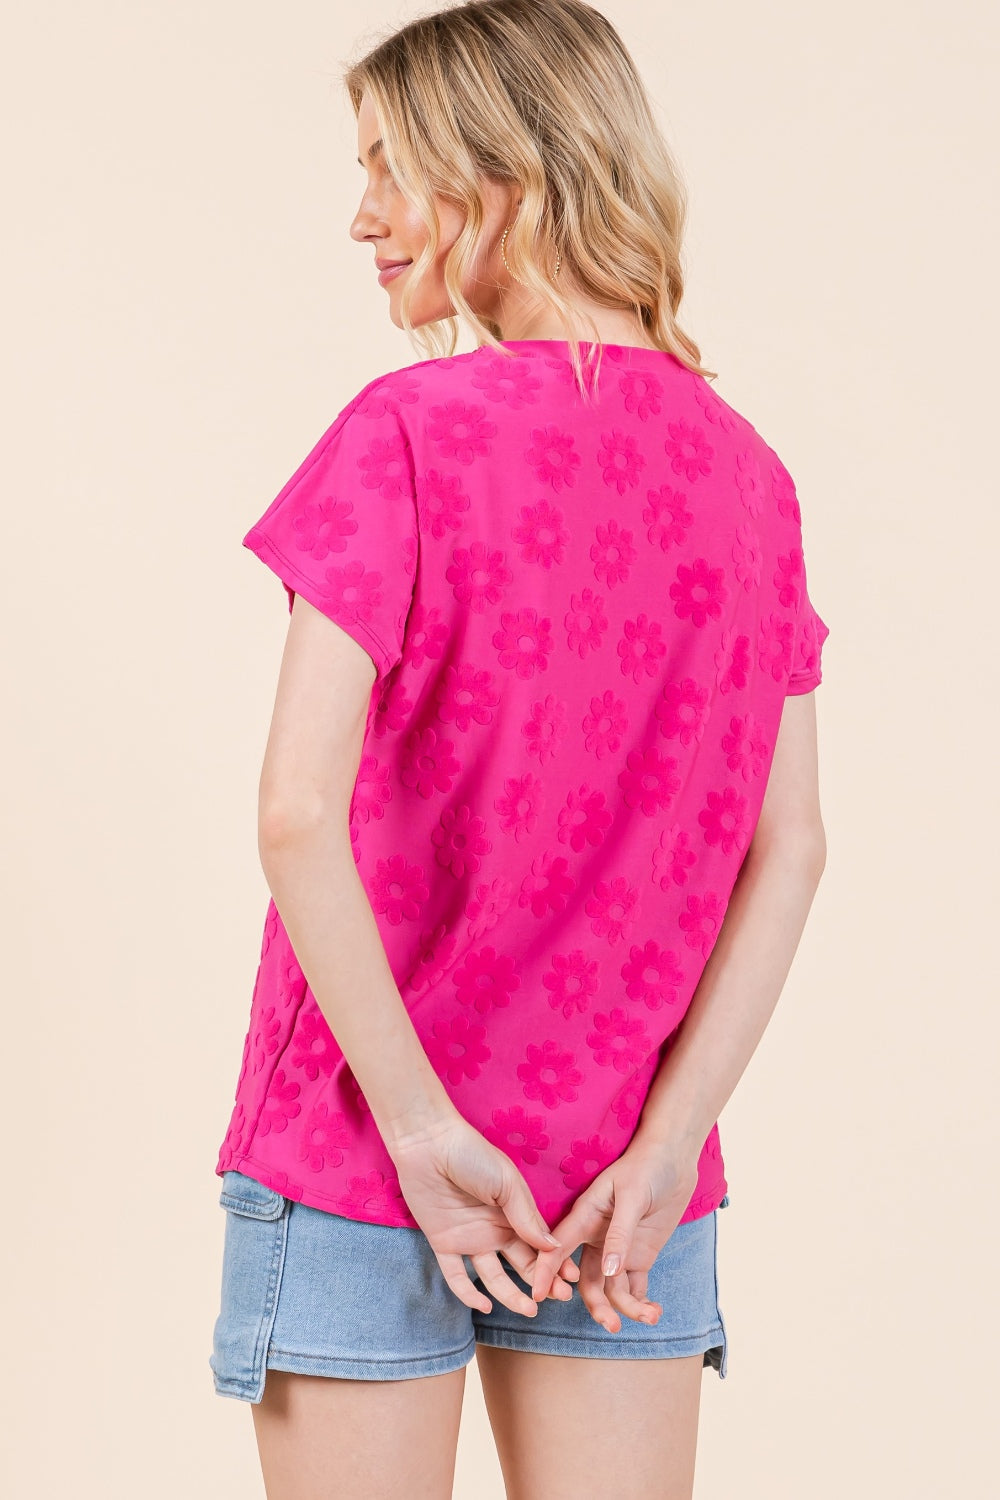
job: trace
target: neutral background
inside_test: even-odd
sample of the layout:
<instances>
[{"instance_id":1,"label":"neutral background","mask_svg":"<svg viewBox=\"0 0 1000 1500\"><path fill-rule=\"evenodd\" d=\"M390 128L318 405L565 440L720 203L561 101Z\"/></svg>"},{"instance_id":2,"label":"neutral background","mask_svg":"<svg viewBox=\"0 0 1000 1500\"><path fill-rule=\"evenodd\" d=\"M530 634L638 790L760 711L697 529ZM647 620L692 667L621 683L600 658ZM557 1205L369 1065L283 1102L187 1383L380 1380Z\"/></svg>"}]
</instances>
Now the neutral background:
<instances>
[{"instance_id":1,"label":"neutral background","mask_svg":"<svg viewBox=\"0 0 1000 1500\"><path fill-rule=\"evenodd\" d=\"M417 7L369 0L362 37L346 4L217 0L35 2L8 17L4 92L4 582L6 852L3 1490L13 1497L262 1497L249 1407L214 1395L208 1363L225 1219L213 1170L236 1082L267 896L256 853L256 789L288 615L284 592L239 541L343 405L368 379L420 357L389 320L370 254L347 235L364 182L340 65ZM725 396L782 454L800 490L811 598L830 628L817 702L828 866L779 1008L720 1124L733 1203L720 1217L720 1297L730 1336L729 1378L704 1372L698 1497L985 1496L995 1479L997 1022L996 303L996 10L985 3L605 3L642 69L691 193L684 320ZM468 1375L456 1497L499 1500L503 1492L474 1362Z\"/></svg>"}]
</instances>

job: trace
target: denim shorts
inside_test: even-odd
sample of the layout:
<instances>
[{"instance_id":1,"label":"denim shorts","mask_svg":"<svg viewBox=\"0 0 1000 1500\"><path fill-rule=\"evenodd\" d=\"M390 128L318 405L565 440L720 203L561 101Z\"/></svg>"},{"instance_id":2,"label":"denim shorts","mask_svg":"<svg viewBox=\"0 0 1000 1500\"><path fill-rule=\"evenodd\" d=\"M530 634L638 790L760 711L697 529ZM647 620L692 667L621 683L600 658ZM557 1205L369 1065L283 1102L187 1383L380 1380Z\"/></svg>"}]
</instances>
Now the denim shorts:
<instances>
[{"instance_id":1,"label":"denim shorts","mask_svg":"<svg viewBox=\"0 0 1000 1500\"><path fill-rule=\"evenodd\" d=\"M669 1358L704 1353L703 1363L726 1377L727 1336L718 1298L717 1211L677 1226L649 1271L647 1295L664 1309L656 1326L621 1316L620 1332L609 1332L592 1318L575 1286L571 1300L543 1299L535 1316L513 1312L488 1291L466 1257L466 1268L477 1287L494 1303L489 1313L467 1307L449 1287L422 1230L359 1221L289 1199L235 1169L224 1172L219 1203L226 1210L220 1310L215 1323L210 1364L217 1393L258 1404L262 1398L267 1369L366 1380L402 1379L457 1370L472 1361L477 1342L533 1352L613 1359ZM530 1297L531 1287L504 1261L504 1270ZM572 1256L579 1263L582 1246Z\"/></svg>"}]
</instances>

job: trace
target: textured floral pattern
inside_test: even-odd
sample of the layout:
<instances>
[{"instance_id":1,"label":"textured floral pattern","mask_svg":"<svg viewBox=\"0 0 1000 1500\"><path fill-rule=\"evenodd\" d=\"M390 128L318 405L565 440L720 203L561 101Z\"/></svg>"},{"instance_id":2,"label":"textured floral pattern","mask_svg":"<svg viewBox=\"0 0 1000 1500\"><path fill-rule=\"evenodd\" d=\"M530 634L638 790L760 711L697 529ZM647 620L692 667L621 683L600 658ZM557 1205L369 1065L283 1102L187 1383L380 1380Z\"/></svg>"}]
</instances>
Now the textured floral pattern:
<instances>
[{"instance_id":1,"label":"textured floral pattern","mask_svg":"<svg viewBox=\"0 0 1000 1500\"><path fill-rule=\"evenodd\" d=\"M565 343L513 341L511 361L489 349L417 363L373 380L346 406L243 540L293 594L298 592L369 651L377 671L351 810L352 849L397 983L431 1063L462 1114L518 1163L550 1224L629 1142L660 1059L669 1051L716 939L762 804L784 697L817 687L827 629L808 599L798 499L789 472L749 422L669 353L607 345L597 408L585 409L574 388ZM375 1223L415 1226L366 1101L305 980L272 900L268 907L237 1088L215 1171L237 1168L297 1201ZM711 1213L728 1190L716 1124L701 1150L698 1183L681 1221Z\"/></svg>"}]
</instances>

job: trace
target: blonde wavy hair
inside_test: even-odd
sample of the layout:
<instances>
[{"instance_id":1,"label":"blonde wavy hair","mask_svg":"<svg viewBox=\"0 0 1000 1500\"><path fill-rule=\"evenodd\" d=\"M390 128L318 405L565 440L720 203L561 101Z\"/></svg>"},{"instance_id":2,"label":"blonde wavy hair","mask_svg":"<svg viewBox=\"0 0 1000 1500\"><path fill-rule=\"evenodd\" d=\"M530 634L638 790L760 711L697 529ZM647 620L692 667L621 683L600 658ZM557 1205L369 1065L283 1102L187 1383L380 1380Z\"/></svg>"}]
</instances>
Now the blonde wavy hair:
<instances>
[{"instance_id":1,"label":"blonde wavy hair","mask_svg":"<svg viewBox=\"0 0 1000 1500\"><path fill-rule=\"evenodd\" d=\"M428 226L429 242L415 263L399 304L403 325L421 355L430 358L452 355L463 317L479 339L506 355L499 325L475 312L462 293L484 222L481 177L518 186L523 198L504 248L512 271L564 325L577 385L586 394L579 340L573 334L574 301L562 293L555 272L557 253L585 296L607 308L632 309L650 341L708 379L717 374L702 367L698 347L676 321L683 292L681 245L687 206L684 185L631 57L610 21L583 0L466 0L409 21L348 67L342 77L356 114L367 91L380 128L386 160L398 186ZM434 194L463 211L464 225L442 265L454 315L414 329L409 314L421 280L436 259L440 241ZM588 356L595 379L600 366L600 338L595 333Z\"/></svg>"}]
</instances>

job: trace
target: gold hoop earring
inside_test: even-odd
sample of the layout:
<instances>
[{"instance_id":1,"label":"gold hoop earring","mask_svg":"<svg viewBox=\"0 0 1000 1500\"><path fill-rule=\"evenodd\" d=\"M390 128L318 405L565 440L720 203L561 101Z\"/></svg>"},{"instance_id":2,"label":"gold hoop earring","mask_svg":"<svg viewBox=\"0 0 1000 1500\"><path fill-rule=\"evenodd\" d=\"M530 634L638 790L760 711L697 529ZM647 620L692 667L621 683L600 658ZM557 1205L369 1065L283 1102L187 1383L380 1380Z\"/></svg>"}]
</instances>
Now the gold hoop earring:
<instances>
[{"instance_id":1,"label":"gold hoop earring","mask_svg":"<svg viewBox=\"0 0 1000 1500\"><path fill-rule=\"evenodd\" d=\"M516 277L512 271L507 260L505 252L505 246L507 235L511 226L509 224L505 229L502 236L500 244L502 260L505 266L512 279L523 285L525 284ZM557 275L559 271L561 263L561 257L557 251L555 270L553 274Z\"/></svg>"}]
</instances>

